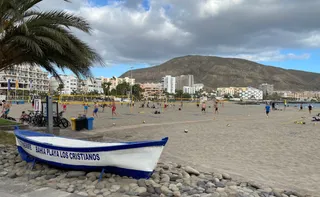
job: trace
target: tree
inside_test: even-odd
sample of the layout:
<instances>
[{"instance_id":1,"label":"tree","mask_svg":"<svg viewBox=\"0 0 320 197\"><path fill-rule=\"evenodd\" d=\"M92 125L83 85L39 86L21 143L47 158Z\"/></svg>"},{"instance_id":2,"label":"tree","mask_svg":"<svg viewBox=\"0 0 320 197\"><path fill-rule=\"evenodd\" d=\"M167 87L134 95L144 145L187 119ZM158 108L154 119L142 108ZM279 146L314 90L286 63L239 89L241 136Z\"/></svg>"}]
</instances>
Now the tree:
<instances>
[{"instance_id":1,"label":"tree","mask_svg":"<svg viewBox=\"0 0 320 197\"><path fill-rule=\"evenodd\" d=\"M126 82L125 82L118 84L116 87L116 92L120 95L126 95L128 90L129 92L130 90L130 84Z\"/></svg>"},{"instance_id":2,"label":"tree","mask_svg":"<svg viewBox=\"0 0 320 197\"><path fill-rule=\"evenodd\" d=\"M116 90L115 91L113 90L111 91L111 95L116 95L117 92L120 95L126 95L128 91L131 91L131 85L129 83L125 82L124 82L122 83L121 83L116 86ZM135 99L136 99L140 100L142 96L143 89L141 88L139 84L136 84L132 86L132 94L134 98Z\"/></svg>"},{"instance_id":3,"label":"tree","mask_svg":"<svg viewBox=\"0 0 320 197\"><path fill-rule=\"evenodd\" d=\"M132 93L134 97L134 99L141 100L142 96L142 94L143 90L139 84L134 84L136 85L133 85L132 89Z\"/></svg>"},{"instance_id":4,"label":"tree","mask_svg":"<svg viewBox=\"0 0 320 197\"><path fill-rule=\"evenodd\" d=\"M91 91L86 95L99 95L100 94L99 91L95 90Z\"/></svg>"},{"instance_id":5,"label":"tree","mask_svg":"<svg viewBox=\"0 0 320 197\"><path fill-rule=\"evenodd\" d=\"M110 93L112 96L116 96L117 94L117 93L116 89L112 89Z\"/></svg>"},{"instance_id":6,"label":"tree","mask_svg":"<svg viewBox=\"0 0 320 197\"><path fill-rule=\"evenodd\" d=\"M188 93L183 93L182 98L191 98L191 95Z\"/></svg>"},{"instance_id":7,"label":"tree","mask_svg":"<svg viewBox=\"0 0 320 197\"><path fill-rule=\"evenodd\" d=\"M176 92L175 97L178 98L182 98L183 92L182 90L176 90Z\"/></svg>"},{"instance_id":8,"label":"tree","mask_svg":"<svg viewBox=\"0 0 320 197\"><path fill-rule=\"evenodd\" d=\"M110 82L103 82L102 84L102 88L105 95L109 95L110 91L110 86L113 84Z\"/></svg>"},{"instance_id":9,"label":"tree","mask_svg":"<svg viewBox=\"0 0 320 197\"><path fill-rule=\"evenodd\" d=\"M61 93L64 88L64 84L61 83L61 85L60 83L57 89L60 94L61 94Z\"/></svg>"},{"instance_id":10,"label":"tree","mask_svg":"<svg viewBox=\"0 0 320 197\"><path fill-rule=\"evenodd\" d=\"M78 91L76 90L72 90L71 95L77 95L78 93Z\"/></svg>"},{"instance_id":11,"label":"tree","mask_svg":"<svg viewBox=\"0 0 320 197\"><path fill-rule=\"evenodd\" d=\"M96 63L103 65L102 58L91 48L85 43L75 36L71 31L73 28L89 34L91 29L86 20L81 17L76 16L66 11L38 11L37 5L44 0L0 0L0 71L10 68L15 65L29 64L33 66L38 65L42 67L54 76L61 81L56 69L69 69L78 77L91 76L90 68Z\"/></svg>"}]
</instances>

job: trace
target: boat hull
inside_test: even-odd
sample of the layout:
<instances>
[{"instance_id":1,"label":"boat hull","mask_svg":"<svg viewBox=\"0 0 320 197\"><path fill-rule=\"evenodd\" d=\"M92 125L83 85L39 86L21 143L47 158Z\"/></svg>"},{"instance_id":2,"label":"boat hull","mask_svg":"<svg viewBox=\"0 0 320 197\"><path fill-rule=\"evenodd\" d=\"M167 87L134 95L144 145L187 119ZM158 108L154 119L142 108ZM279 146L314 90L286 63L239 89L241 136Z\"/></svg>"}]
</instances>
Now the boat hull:
<instances>
[{"instance_id":1,"label":"boat hull","mask_svg":"<svg viewBox=\"0 0 320 197\"><path fill-rule=\"evenodd\" d=\"M121 145L101 147L65 147L58 146L48 143L42 143L32 139L37 139L37 136L41 137L45 136L49 139L56 136L27 131L20 131L16 130L15 132L18 151L22 159L28 162L34 161L48 164L60 168L73 170L92 171L101 171L103 168L105 172L136 178L149 178L152 174L161 155L163 149L169 138L165 138L159 141L143 142L134 142L124 143ZM62 141L67 138L61 138ZM92 143L88 141L89 144Z\"/></svg>"}]
</instances>

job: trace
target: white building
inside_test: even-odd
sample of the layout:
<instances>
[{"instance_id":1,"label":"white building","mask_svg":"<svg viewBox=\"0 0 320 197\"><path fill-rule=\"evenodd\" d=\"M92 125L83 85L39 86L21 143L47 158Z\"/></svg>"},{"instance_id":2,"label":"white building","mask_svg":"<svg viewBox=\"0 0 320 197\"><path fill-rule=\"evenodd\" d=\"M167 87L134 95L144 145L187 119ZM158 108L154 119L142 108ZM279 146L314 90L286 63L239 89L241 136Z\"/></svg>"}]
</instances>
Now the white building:
<instances>
[{"instance_id":1,"label":"white building","mask_svg":"<svg viewBox=\"0 0 320 197\"><path fill-rule=\"evenodd\" d=\"M161 81L163 90L166 92L174 94L175 92L176 78L171 76L172 75L165 75L167 76L163 77Z\"/></svg>"},{"instance_id":2,"label":"white building","mask_svg":"<svg viewBox=\"0 0 320 197\"><path fill-rule=\"evenodd\" d=\"M100 78L104 81L103 82L107 83L109 82L111 83L110 88L110 90L115 89L116 89L116 87L117 85L122 83L125 82L126 82L133 86L134 84L135 86L135 79L133 78L126 77L122 78L118 78L114 76L115 77L109 78L102 77Z\"/></svg>"},{"instance_id":3,"label":"white building","mask_svg":"<svg viewBox=\"0 0 320 197\"><path fill-rule=\"evenodd\" d=\"M0 95L7 95L8 85L10 80L10 89L13 90L17 89L18 90L30 91L41 92L48 92L49 90L49 85L48 72L43 71L40 67L36 66L25 65L22 65L18 66L14 66L11 68L0 72ZM10 92L9 93L10 95L14 95ZM16 82L18 86L16 89Z\"/></svg>"},{"instance_id":4,"label":"white building","mask_svg":"<svg viewBox=\"0 0 320 197\"><path fill-rule=\"evenodd\" d=\"M195 84L192 86L196 89L194 90L197 91L203 90L204 86L204 84L200 83L196 84Z\"/></svg>"},{"instance_id":5,"label":"white building","mask_svg":"<svg viewBox=\"0 0 320 197\"><path fill-rule=\"evenodd\" d=\"M260 85L259 88L261 90L262 90L264 95L272 95L274 91L274 85L266 83L264 83Z\"/></svg>"},{"instance_id":6,"label":"white building","mask_svg":"<svg viewBox=\"0 0 320 197\"><path fill-rule=\"evenodd\" d=\"M85 93L96 92L99 94L103 94L103 90L102 85L103 81L102 78L89 78L84 80L78 81L78 90L79 90Z\"/></svg>"},{"instance_id":7,"label":"white building","mask_svg":"<svg viewBox=\"0 0 320 197\"><path fill-rule=\"evenodd\" d=\"M187 93L192 95L195 94L195 90L196 92L195 87L187 86L183 86L183 93Z\"/></svg>"},{"instance_id":8,"label":"white building","mask_svg":"<svg viewBox=\"0 0 320 197\"><path fill-rule=\"evenodd\" d=\"M176 78L176 89L179 90L183 90L183 87L186 86L193 87L194 83L194 76L192 75L182 75L174 77Z\"/></svg>"},{"instance_id":9,"label":"white building","mask_svg":"<svg viewBox=\"0 0 320 197\"><path fill-rule=\"evenodd\" d=\"M233 96L235 93L235 88L233 87L221 87L217 88L217 96L219 96L223 97L225 95Z\"/></svg>"},{"instance_id":10,"label":"white building","mask_svg":"<svg viewBox=\"0 0 320 197\"><path fill-rule=\"evenodd\" d=\"M244 100L262 100L263 98L263 91L255 88L249 87L245 88L240 89L238 93L240 98Z\"/></svg>"},{"instance_id":11,"label":"white building","mask_svg":"<svg viewBox=\"0 0 320 197\"><path fill-rule=\"evenodd\" d=\"M78 90L78 81L77 77L76 77L72 75L60 75L61 81L62 79L63 89L61 90L61 94L69 95L73 92ZM56 77L51 77L50 80L50 92L59 91L59 87L60 81L55 78Z\"/></svg>"},{"instance_id":12,"label":"white building","mask_svg":"<svg viewBox=\"0 0 320 197\"><path fill-rule=\"evenodd\" d=\"M240 98L246 100L262 100L263 98L263 91L252 87L219 87L221 88L217 88L217 95L222 97L226 95L236 98Z\"/></svg>"}]
</instances>

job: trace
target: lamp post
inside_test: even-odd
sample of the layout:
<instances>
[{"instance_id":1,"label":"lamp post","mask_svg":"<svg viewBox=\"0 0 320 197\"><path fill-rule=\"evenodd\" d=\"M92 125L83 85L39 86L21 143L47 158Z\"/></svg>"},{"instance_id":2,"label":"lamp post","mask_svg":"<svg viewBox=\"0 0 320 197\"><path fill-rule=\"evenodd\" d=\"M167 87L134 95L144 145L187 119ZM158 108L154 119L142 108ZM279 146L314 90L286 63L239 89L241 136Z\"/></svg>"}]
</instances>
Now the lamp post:
<instances>
[{"instance_id":1,"label":"lamp post","mask_svg":"<svg viewBox=\"0 0 320 197\"><path fill-rule=\"evenodd\" d=\"M132 81L132 71L133 67L131 65L130 69L131 68L130 72L131 74L130 80L131 80L130 86L130 90L131 102L131 106L132 104L133 99L132 90L133 86Z\"/></svg>"}]
</instances>

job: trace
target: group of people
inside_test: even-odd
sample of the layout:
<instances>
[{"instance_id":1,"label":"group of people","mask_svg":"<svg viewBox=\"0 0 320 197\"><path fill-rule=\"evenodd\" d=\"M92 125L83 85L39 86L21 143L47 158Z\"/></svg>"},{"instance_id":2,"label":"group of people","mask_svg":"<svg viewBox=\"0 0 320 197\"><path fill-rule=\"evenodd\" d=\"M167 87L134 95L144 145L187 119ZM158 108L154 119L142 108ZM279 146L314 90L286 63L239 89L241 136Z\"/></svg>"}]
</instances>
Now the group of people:
<instances>
[{"instance_id":1,"label":"group of people","mask_svg":"<svg viewBox=\"0 0 320 197\"><path fill-rule=\"evenodd\" d=\"M116 105L114 100L111 105L109 105L105 104L105 103L101 105L102 109L103 109L102 112L104 112L104 108L107 106L111 108L112 112L112 116L116 116L118 115L116 111ZM95 103L94 101L93 110L92 116L94 117L98 117L99 105L96 101ZM83 103L84 114L87 115L88 111L89 105L88 103Z\"/></svg>"},{"instance_id":2,"label":"group of people","mask_svg":"<svg viewBox=\"0 0 320 197\"><path fill-rule=\"evenodd\" d=\"M219 114L219 101L215 100L214 102L213 100L213 106L214 112L215 114ZM201 112L204 113L206 113L206 106L207 108L206 102L202 102L201 108ZM199 107L199 104L196 105Z\"/></svg>"},{"instance_id":3,"label":"group of people","mask_svg":"<svg viewBox=\"0 0 320 197\"><path fill-rule=\"evenodd\" d=\"M266 103L265 110L267 117L269 117L270 110L271 108L269 103ZM308 106L309 114L313 113L312 112L313 107L310 103ZM274 102L271 103L272 109L273 110L280 110L275 107L276 105L276 103ZM303 109L303 103L301 103L299 109L299 111L302 111ZM287 106L287 104L285 101L284 106L284 111Z\"/></svg>"}]
</instances>

